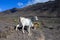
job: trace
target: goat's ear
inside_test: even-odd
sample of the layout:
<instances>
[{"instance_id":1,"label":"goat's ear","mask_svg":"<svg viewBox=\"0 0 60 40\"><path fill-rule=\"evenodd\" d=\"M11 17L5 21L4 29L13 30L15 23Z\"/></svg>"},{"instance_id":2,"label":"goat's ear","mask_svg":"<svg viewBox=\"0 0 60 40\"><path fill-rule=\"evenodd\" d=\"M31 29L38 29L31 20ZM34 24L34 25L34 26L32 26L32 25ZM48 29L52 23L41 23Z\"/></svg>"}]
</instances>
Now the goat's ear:
<instances>
[{"instance_id":1,"label":"goat's ear","mask_svg":"<svg viewBox=\"0 0 60 40\"><path fill-rule=\"evenodd\" d=\"M38 18L39 17L35 16L35 19L38 20Z\"/></svg>"}]
</instances>

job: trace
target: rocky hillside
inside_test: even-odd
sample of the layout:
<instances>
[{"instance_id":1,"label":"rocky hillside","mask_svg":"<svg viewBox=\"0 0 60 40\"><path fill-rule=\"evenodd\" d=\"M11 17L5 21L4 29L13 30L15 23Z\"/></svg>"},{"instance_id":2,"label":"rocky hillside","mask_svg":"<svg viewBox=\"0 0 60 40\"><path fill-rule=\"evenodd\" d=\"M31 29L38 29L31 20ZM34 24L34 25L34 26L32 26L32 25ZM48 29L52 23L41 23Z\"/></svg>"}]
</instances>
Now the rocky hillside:
<instances>
[{"instance_id":1,"label":"rocky hillside","mask_svg":"<svg viewBox=\"0 0 60 40\"><path fill-rule=\"evenodd\" d=\"M43 3L39 3L25 7L21 9L15 8L8 10L5 11L1 13L5 15L8 14L6 15L11 14L9 15L14 15L17 16L15 15L19 16L17 15L21 16L25 15L23 16L34 16L34 15L47 17L56 17L60 16L58 12L59 10L58 1L50 1Z\"/></svg>"}]
</instances>

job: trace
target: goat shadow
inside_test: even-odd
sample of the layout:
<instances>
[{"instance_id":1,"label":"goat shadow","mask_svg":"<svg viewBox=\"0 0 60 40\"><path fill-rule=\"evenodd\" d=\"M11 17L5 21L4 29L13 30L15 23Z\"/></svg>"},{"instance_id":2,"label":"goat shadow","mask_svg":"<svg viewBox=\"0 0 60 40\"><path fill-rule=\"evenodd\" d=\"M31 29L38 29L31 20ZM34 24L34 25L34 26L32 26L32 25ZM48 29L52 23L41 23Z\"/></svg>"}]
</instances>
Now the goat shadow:
<instances>
[{"instance_id":1,"label":"goat shadow","mask_svg":"<svg viewBox=\"0 0 60 40\"><path fill-rule=\"evenodd\" d=\"M23 26L19 26L21 27L18 27L18 30L21 31ZM26 30L28 33L27 28L28 30L28 26L25 26L24 30ZM14 26L14 31L16 28L16 26ZM34 27L30 27L33 29L34 29Z\"/></svg>"}]
</instances>

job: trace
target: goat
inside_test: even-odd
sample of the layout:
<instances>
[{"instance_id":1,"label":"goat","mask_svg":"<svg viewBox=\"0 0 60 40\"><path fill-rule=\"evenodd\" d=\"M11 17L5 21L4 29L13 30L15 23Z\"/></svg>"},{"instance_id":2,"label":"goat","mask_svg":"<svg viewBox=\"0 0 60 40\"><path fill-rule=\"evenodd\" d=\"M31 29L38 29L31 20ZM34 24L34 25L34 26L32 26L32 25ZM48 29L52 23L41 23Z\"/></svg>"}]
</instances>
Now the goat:
<instances>
[{"instance_id":1,"label":"goat","mask_svg":"<svg viewBox=\"0 0 60 40\"><path fill-rule=\"evenodd\" d=\"M23 17L21 17L19 18L21 23L23 27L22 28L22 32L25 33L24 30L25 26L28 26L28 32L29 34L27 35L30 35L30 29L33 25L32 21L31 20L31 19ZM19 23L16 27L16 31L19 26Z\"/></svg>"},{"instance_id":2,"label":"goat","mask_svg":"<svg viewBox=\"0 0 60 40\"><path fill-rule=\"evenodd\" d=\"M20 24L19 23L16 27L16 31L17 29L20 25L21 24L23 27L22 28L22 32L25 33L24 30L25 26L28 26L28 31L29 35L28 33L29 36L31 32L30 33L30 28L34 26L34 25L31 19L29 18L21 17L20 16L19 21ZM38 18L39 17L35 16L35 19L38 20Z\"/></svg>"}]
</instances>

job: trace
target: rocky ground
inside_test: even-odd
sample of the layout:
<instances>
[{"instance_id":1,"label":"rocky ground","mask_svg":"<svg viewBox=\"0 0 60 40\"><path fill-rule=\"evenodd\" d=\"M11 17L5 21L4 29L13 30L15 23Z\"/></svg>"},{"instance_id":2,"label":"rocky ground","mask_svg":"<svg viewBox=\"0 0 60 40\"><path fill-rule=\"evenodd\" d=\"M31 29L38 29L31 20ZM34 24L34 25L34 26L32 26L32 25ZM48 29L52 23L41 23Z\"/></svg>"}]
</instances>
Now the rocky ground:
<instances>
[{"instance_id":1,"label":"rocky ground","mask_svg":"<svg viewBox=\"0 0 60 40\"><path fill-rule=\"evenodd\" d=\"M32 35L30 36L28 36L28 32L26 30L24 35L21 30L19 31L14 30L14 28L15 24L13 22L9 22L5 20L6 21L0 20L0 40L60 40L60 26L59 25L57 26L52 27L50 26L52 25L47 25L51 27L48 27L45 25L43 26L42 24L41 27L35 30L31 28L31 31ZM57 25L56 23L55 25Z\"/></svg>"}]
</instances>

